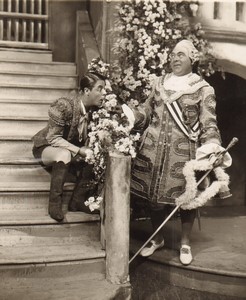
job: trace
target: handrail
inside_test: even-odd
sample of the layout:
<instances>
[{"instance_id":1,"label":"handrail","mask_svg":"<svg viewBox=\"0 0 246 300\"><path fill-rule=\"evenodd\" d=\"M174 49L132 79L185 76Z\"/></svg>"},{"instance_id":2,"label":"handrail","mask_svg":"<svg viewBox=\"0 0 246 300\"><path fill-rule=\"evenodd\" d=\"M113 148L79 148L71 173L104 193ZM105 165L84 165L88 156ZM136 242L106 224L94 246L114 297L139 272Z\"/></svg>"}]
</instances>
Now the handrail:
<instances>
[{"instance_id":1,"label":"handrail","mask_svg":"<svg viewBox=\"0 0 246 300\"><path fill-rule=\"evenodd\" d=\"M49 48L47 43L38 43L30 42L10 41L0 40L0 47L5 47L20 48L35 49L48 50Z\"/></svg>"},{"instance_id":2,"label":"handrail","mask_svg":"<svg viewBox=\"0 0 246 300\"><path fill-rule=\"evenodd\" d=\"M38 20L42 21L43 20L47 20L49 19L48 15L30 14L24 13L10 12L6 12L0 11L0 19L1 17L4 18L21 19L27 19Z\"/></svg>"},{"instance_id":3,"label":"handrail","mask_svg":"<svg viewBox=\"0 0 246 300\"><path fill-rule=\"evenodd\" d=\"M87 70L87 67L93 58L100 57L100 53L94 36L94 32L90 22L89 16L87 11L77 11L76 30L76 57L77 73L79 77L84 74Z\"/></svg>"}]
</instances>

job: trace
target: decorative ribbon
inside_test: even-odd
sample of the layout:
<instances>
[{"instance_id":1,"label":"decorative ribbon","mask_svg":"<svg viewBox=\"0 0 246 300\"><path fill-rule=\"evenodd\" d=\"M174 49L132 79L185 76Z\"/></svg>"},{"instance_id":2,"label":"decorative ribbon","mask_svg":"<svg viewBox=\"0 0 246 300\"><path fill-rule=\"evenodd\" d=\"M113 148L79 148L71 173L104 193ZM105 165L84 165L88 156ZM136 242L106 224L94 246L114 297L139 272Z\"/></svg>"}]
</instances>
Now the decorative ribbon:
<instances>
[{"instance_id":1,"label":"decorative ribbon","mask_svg":"<svg viewBox=\"0 0 246 300\"><path fill-rule=\"evenodd\" d=\"M196 141L200 132L199 127L199 120L196 121L193 125L188 127L184 122L182 115L182 111L177 101L173 101L172 103L168 103L167 101L166 105L169 111L176 123L185 135L191 140Z\"/></svg>"}]
</instances>

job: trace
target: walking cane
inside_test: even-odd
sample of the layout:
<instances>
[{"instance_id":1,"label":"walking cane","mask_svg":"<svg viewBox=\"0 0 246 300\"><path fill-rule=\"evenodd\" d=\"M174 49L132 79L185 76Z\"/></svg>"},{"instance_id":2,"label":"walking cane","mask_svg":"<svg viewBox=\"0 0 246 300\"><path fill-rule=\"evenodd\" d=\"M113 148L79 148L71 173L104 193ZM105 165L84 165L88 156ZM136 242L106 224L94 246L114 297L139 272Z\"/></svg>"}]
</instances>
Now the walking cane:
<instances>
[{"instance_id":1,"label":"walking cane","mask_svg":"<svg viewBox=\"0 0 246 300\"><path fill-rule=\"evenodd\" d=\"M206 173L201 177L196 186L200 186L199 185L208 175L214 168L215 163L221 158L223 157L226 152L238 142L238 138L234 137L228 145L224 150L217 153L212 162L212 168L206 171ZM175 213L180 207L182 205L180 204L179 203L169 215L163 222L149 238L135 254L129 261L129 265L141 251L153 238L162 228Z\"/></svg>"}]
</instances>

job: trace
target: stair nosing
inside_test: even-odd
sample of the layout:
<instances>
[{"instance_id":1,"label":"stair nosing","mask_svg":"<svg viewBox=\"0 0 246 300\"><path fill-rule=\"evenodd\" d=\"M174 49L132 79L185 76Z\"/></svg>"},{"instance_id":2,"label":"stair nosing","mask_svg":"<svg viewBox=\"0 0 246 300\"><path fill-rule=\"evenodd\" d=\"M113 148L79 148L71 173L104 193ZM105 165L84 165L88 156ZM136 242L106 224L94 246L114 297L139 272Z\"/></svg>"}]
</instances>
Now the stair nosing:
<instances>
[{"instance_id":1,"label":"stair nosing","mask_svg":"<svg viewBox=\"0 0 246 300\"><path fill-rule=\"evenodd\" d=\"M67 74L45 73L35 73L20 71L15 72L11 71L3 71L5 72L0 71L0 75L6 75L4 74L13 75L19 75L21 77L23 75L27 75L35 77L41 76L39 77L59 77L57 78L64 77L64 78L68 77L73 79L78 77L78 75L76 74Z\"/></svg>"},{"instance_id":2,"label":"stair nosing","mask_svg":"<svg viewBox=\"0 0 246 300\"><path fill-rule=\"evenodd\" d=\"M33 104L48 105L52 103L55 99L53 100L49 100L39 99L35 100L31 99L27 100L29 99L0 99L0 103L7 104ZM62 97L63 96L58 96L57 99L60 97Z\"/></svg>"},{"instance_id":3,"label":"stair nosing","mask_svg":"<svg viewBox=\"0 0 246 300\"><path fill-rule=\"evenodd\" d=\"M32 64L36 64L45 65L60 66L64 65L65 66L69 66L76 67L76 63L72 62L59 62L53 61L49 62L43 61L31 61L13 60L9 59L5 58L7 59L0 58L0 62L13 63L19 63Z\"/></svg>"},{"instance_id":4,"label":"stair nosing","mask_svg":"<svg viewBox=\"0 0 246 300\"><path fill-rule=\"evenodd\" d=\"M37 165L39 164L39 160L33 157L29 157L15 158L2 158L1 156L0 161L0 165L24 165L22 164L29 165Z\"/></svg>"},{"instance_id":5,"label":"stair nosing","mask_svg":"<svg viewBox=\"0 0 246 300\"><path fill-rule=\"evenodd\" d=\"M53 86L37 85L28 85L12 84L14 85L4 83L2 84L1 82L1 88L18 88L23 89L39 89L44 90L42 89L53 90L74 90L77 88L75 87L67 87L63 85L58 86L52 85Z\"/></svg>"},{"instance_id":6,"label":"stair nosing","mask_svg":"<svg viewBox=\"0 0 246 300\"><path fill-rule=\"evenodd\" d=\"M43 50L39 49L31 49L15 48L10 48L0 47L0 53L1 51L6 52L26 52L26 53L30 52L35 53L39 53L52 54L52 50L42 49Z\"/></svg>"},{"instance_id":7,"label":"stair nosing","mask_svg":"<svg viewBox=\"0 0 246 300\"><path fill-rule=\"evenodd\" d=\"M46 121L48 120L48 116L46 117L34 117L30 116L29 118L29 116L25 117L21 116L1 116L0 114L0 121L2 120L6 121L10 120L8 121L38 121L36 122L41 121Z\"/></svg>"},{"instance_id":8,"label":"stair nosing","mask_svg":"<svg viewBox=\"0 0 246 300\"><path fill-rule=\"evenodd\" d=\"M28 142L33 141L31 140L32 136L0 136L0 141L30 141Z\"/></svg>"},{"instance_id":9,"label":"stair nosing","mask_svg":"<svg viewBox=\"0 0 246 300\"><path fill-rule=\"evenodd\" d=\"M14 187L12 182L1 182L0 185L0 193L17 193L25 191L26 192L49 192L50 190L50 181L45 181L47 182L42 181L32 182L33 183L32 186L28 186L29 183L27 182L16 181ZM75 183L71 182L65 182L64 187L64 191L72 191L74 188Z\"/></svg>"}]
</instances>

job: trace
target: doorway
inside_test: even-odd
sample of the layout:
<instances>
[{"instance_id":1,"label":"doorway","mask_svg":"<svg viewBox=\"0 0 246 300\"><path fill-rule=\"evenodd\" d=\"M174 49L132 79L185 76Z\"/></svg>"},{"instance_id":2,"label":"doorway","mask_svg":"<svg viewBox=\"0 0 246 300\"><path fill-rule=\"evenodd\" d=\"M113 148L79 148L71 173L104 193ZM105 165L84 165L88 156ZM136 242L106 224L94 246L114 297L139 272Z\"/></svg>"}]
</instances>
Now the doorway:
<instances>
[{"instance_id":1,"label":"doorway","mask_svg":"<svg viewBox=\"0 0 246 300\"><path fill-rule=\"evenodd\" d=\"M236 75L229 73L225 73L225 79L223 79L220 73L217 73L212 76L205 79L214 87L217 101L217 113L218 125L220 129L222 138L222 144L225 148L233 137L237 137L239 141L230 151L233 161L232 166L226 170L230 176L231 183L230 186L233 197L223 200L223 205L231 205L235 206L246 205L246 196L245 192L246 182L246 153L245 149L246 145L246 81L242 78Z\"/></svg>"}]
</instances>

